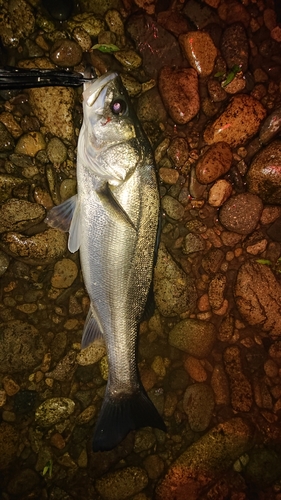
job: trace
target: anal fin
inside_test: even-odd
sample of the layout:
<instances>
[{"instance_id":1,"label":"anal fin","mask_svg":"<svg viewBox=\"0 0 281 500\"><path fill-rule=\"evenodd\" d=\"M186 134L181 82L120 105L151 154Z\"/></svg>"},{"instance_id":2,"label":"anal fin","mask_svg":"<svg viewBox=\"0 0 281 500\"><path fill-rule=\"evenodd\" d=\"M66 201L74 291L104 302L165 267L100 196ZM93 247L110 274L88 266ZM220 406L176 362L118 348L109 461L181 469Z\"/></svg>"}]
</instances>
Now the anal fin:
<instances>
[{"instance_id":1,"label":"anal fin","mask_svg":"<svg viewBox=\"0 0 281 500\"><path fill-rule=\"evenodd\" d=\"M103 339L103 335L97 319L95 317L92 308L90 307L87 317L85 321L83 333L81 343L81 349L83 349L89 346L94 341Z\"/></svg>"}]
</instances>

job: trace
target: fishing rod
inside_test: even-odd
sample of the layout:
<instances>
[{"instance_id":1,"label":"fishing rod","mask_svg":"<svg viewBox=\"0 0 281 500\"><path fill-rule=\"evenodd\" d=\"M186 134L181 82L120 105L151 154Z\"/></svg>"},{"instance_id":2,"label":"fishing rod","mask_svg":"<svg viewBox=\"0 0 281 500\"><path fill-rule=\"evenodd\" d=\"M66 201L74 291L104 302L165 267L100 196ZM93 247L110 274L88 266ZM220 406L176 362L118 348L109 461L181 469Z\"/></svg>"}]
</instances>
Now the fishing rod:
<instances>
[{"instance_id":1,"label":"fishing rod","mask_svg":"<svg viewBox=\"0 0 281 500\"><path fill-rule=\"evenodd\" d=\"M93 68L86 69L84 74L77 72L73 72L62 69L41 69L35 68L27 69L10 66L5 66L4 68L0 68L0 90L9 90L22 88L26 88L50 86L63 86L76 87L81 86L84 82L89 82L97 78L97 76Z\"/></svg>"}]
</instances>

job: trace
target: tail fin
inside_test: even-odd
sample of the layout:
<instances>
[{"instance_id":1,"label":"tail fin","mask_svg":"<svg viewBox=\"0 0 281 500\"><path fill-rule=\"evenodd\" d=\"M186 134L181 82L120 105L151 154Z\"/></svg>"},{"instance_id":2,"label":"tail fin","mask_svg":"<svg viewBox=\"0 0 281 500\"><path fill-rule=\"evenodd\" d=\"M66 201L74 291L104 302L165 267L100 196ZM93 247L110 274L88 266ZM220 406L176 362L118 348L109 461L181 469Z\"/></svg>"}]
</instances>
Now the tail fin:
<instances>
[{"instance_id":1,"label":"tail fin","mask_svg":"<svg viewBox=\"0 0 281 500\"><path fill-rule=\"evenodd\" d=\"M162 418L149 398L142 388L136 393L123 399L113 400L105 397L100 413L95 429L92 446L94 451L102 451L111 450L120 443L130 431L143 427L150 426L166 431L166 427Z\"/></svg>"}]
</instances>

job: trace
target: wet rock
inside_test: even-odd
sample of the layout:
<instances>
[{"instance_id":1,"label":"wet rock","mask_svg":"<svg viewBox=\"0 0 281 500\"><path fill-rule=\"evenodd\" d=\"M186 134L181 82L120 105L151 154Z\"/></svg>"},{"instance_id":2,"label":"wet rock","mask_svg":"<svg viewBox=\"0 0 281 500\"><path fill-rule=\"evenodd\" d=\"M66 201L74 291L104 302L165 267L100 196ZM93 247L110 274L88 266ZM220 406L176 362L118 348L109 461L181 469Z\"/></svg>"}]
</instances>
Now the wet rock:
<instances>
[{"instance_id":1,"label":"wet rock","mask_svg":"<svg viewBox=\"0 0 281 500\"><path fill-rule=\"evenodd\" d=\"M212 186L209 192L208 201L208 202L211 206L218 207L222 206L229 197L231 196L232 192L232 187L231 183L224 179L220 179Z\"/></svg>"},{"instance_id":2,"label":"wet rock","mask_svg":"<svg viewBox=\"0 0 281 500\"><path fill-rule=\"evenodd\" d=\"M46 145L43 135L39 132L34 131L28 133L21 136L16 145L15 150L15 154L23 154L31 157L35 157L40 150L45 149Z\"/></svg>"},{"instance_id":3,"label":"wet rock","mask_svg":"<svg viewBox=\"0 0 281 500\"><path fill-rule=\"evenodd\" d=\"M203 383L195 383L187 388L184 395L183 402L183 408L188 417L189 424L191 428L194 432L201 432L207 429L210 423L215 404L214 399L213 391L207 384Z\"/></svg>"},{"instance_id":4,"label":"wet rock","mask_svg":"<svg viewBox=\"0 0 281 500\"><path fill-rule=\"evenodd\" d=\"M251 254L252 255L257 255L265 251L267 246L268 242L264 235L262 231L258 230L259 231L256 231L250 235L244 240L243 247L246 248L247 253Z\"/></svg>"},{"instance_id":5,"label":"wet rock","mask_svg":"<svg viewBox=\"0 0 281 500\"><path fill-rule=\"evenodd\" d=\"M242 72L243 71L239 71L235 76L232 81L225 86L225 90L227 94L231 94L232 95L237 94L241 92L245 89L246 85L246 79ZM253 97L255 97L254 94Z\"/></svg>"},{"instance_id":6,"label":"wet rock","mask_svg":"<svg viewBox=\"0 0 281 500\"><path fill-rule=\"evenodd\" d=\"M202 362L196 358L192 356L187 356L186 360L185 358L184 366L187 372L192 379L196 382L204 382L207 380L208 376Z\"/></svg>"},{"instance_id":7,"label":"wet rock","mask_svg":"<svg viewBox=\"0 0 281 500\"><path fill-rule=\"evenodd\" d=\"M147 472L149 478L154 480L159 478L161 475L164 469L164 463L160 456L156 455L149 455L145 458L144 462L144 466Z\"/></svg>"},{"instance_id":8,"label":"wet rock","mask_svg":"<svg viewBox=\"0 0 281 500\"><path fill-rule=\"evenodd\" d=\"M213 390L214 394L215 400L216 405L221 405L225 406L229 405L230 401L229 387L227 377L224 369L222 364L216 364L213 370L211 380L211 386Z\"/></svg>"},{"instance_id":9,"label":"wet rock","mask_svg":"<svg viewBox=\"0 0 281 500\"><path fill-rule=\"evenodd\" d=\"M78 274L78 269L76 263L70 259L62 259L64 260L57 261L54 267L54 271L53 275L51 279L52 286L56 288L69 288L75 280Z\"/></svg>"},{"instance_id":10,"label":"wet rock","mask_svg":"<svg viewBox=\"0 0 281 500\"><path fill-rule=\"evenodd\" d=\"M41 404L37 409L35 415L35 419L38 425L42 427L46 428L50 427L67 418L73 413L75 408L75 404L72 400L68 398L63 398L57 397L55 398L48 399Z\"/></svg>"},{"instance_id":11,"label":"wet rock","mask_svg":"<svg viewBox=\"0 0 281 500\"><path fill-rule=\"evenodd\" d=\"M110 9L106 12L105 16L105 20L111 32L116 34L118 36L123 36L124 34L124 24L121 16L117 9Z\"/></svg>"},{"instance_id":12,"label":"wet rock","mask_svg":"<svg viewBox=\"0 0 281 500\"><path fill-rule=\"evenodd\" d=\"M213 70L216 57L217 57L217 50L210 36L207 32L199 31L191 31L187 33L179 36L179 41L188 60L191 66L196 70L199 75L203 76L207 76L211 74Z\"/></svg>"},{"instance_id":13,"label":"wet rock","mask_svg":"<svg viewBox=\"0 0 281 500\"><path fill-rule=\"evenodd\" d=\"M94 342L86 348L81 351L77 356L77 363L80 365L85 366L93 364L97 362L103 357L105 356L106 352L105 344L102 342L97 341L95 342Z\"/></svg>"},{"instance_id":14,"label":"wet rock","mask_svg":"<svg viewBox=\"0 0 281 500\"><path fill-rule=\"evenodd\" d=\"M29 89L30 103L35 114L43 125L48 129L51 134L59 138L71 141L74 139L74 130L71 111L74 104L74 93L73 89L64 87L45 87L41 88ZM54 113L54 103L56 103L56 113Z\"/></svg>"},{"instance_id":15,"label":"wet rock","mask_svg":"<svg viewBox=\"0 0 281 500\"><path fill-rule=\"evenodd\" d=\"M139 453L143 451L151 449L155 444L156 440L155 436L152 431L144 429L141 429L136 432L135 436L134 451L135 453Z\"/></svg>"},{"instance_id":16,"label":"wet rock","mask_svg":"<svg viewBox=\"0 0 281 500\"><path fill-rule=\"evenodd\" d=\"M198 235L190 233L185 236L183 243L182 250L184 254L188 254L196 252L202 252L205 248L205 242L203 238L199 235Z\"/></svg>"},{"instance_id":17,"label":"wet rock","mask_svg":"<svg viewBox=\"0 0 281 500\"><path fill-rule=\"evenodd\" d=\"M13 138L18 138L23 132L20 126L11 113L5 111L0 114L0 121L6 128ZM1 136L1 140L3 141L3 139Z\"/></svg>"},{"instance_id":18,"label":"wet rock","mask_svg":"<svg viewBox=\"0 0 281 500\"><path fill-rule=\"evenodd\" d=\"M46 377L51 378L55 380L64 381L70 380L73 376L77 366L76 363L76 352L74 351L70 351L56 366L51 372L46 372Z\"/></svg>"},{"instance_id":19,"label":"wet rock","mask_svg":"<svg viewBox=\"0 0 281 500\"><path fill-rule=\"evenodd\" d=\"M273 407L272 397L268 388L265 382L265 380L259 380L255 379L253 385L255 404L260 408L272 409Z\"/></svg>"},{"instance_id":20,"label":"wet rock","mask_svg":"<svg viewBox=\"0 0 281 500\"><path fill-rule=\"evenodd\" d=\"M18 188L19 189L24 186L27 186L27 182L26 180L12 175L4 174L0 174L0 203L2 203L11 197L13 197L13 191Z\"/></svg>"},{"instance_id":21,"label":"wet rock","mask_svg":"<svg viewBox=\"0 0 281 500\"><path fill-rule=\"evenodd\" d=\"M0 461L0 471L8 467L15 457L18 449L18 442L19 436L14 427L7 423L3 422L0 425L0 444L1 448Z\"/></svg>"},{"instance_id":22,"label":"wet rock","mask_svg":"<svg viewBox=\"0 0 281 500\"><path fill-rule=\"evenodd\" d=\"M262 447L257 447L250 451L249 456L249 461L246 467L245 471L245 475L248 481L262 489L266 488L280 477L280 473L281 463L280 455L276 453L273 449Z\"/></svg>"},{"instance_id":23,"label":"wet rock","mask_svg":"<svg viewBox=\"0 0 281 500\"><path fill-rule=\"evenodd\" d=\"M64 179L61 184L60 187L60 196L62 201L64 201L69 198L76 194L77 190L77 184L75 179Z\"/></svg>"},{"instance_id":24,"label":"wet rock","mask_svg":"<svg viewBox=\"0 0 281 500\"><path fill-rule=\"evenodd\" d=\"M235 346L230 346L224 351L223 358L226 372L229 378L230 382L230 391L231 405L235 411L249 412L253 403L253 397L251 385L244 374L242 370L242 364L241 353L239 347Z\"/></svg>"},{"instance_id":25,"label":"wet rock","mask_svg":"<svg viewBox=\"0 0 281 500\"><path fill-rule=\"evenodd\" d=\"M237 306L244 319L251 325L257 326L270 336L279 336L281 333L281 320L279 312L281 301L281 288L270 268L266 265L260 264L254 261L249 261L241 266L238 273L235 289L235 298Z\"/></svg>"},{"instance_id":26,"label":"wet rock","mask_svg":"<svg viewBox=\"0 0 281 500\"><path fill-rule=\"evenodd\" d=\"M250 15L245 6L236 0L233 0L226 3L221 4L218 9L218 14L220 18L228 24L239 23L239 22L243 24L246 29L249 25L250 19Z\"/></svg>"},{"instance_id":27,"label":"wet rock","mask_svg":"<svg viewBox=\"0 0 281 500\"><path fill-rule=\"evenodd\" d=\"M95 485L99 494L108 500L122 500L136 494L141 491L146 487L148 480L146 472L139 467L130 466L104 475L101 478L97 479Z\"/></svg>"},{"instance_id":28,"label":"wet rock","mask_svg":"<svg viewBox=\"0 0 281 500\"><path fill-rule=\"evenodd\" d=\"M11 374L20 372L34 368L38 364L39 364L45 352L45 345L44 340L37 329L31 324L17 320L12 320L1 326L1 331L2 335L0 339L0 373L4 373Z\"/></svg>"},{"instance_id":29,"label":"wet rock","mask_svg":"<svg viewBox=\"0 0 281 500\"><path fill-rule=\"evenodd\" d=\"M166 475L157 487L155 496L156 500L186 500L187 496L190 500L197 500L200 496L200 490L229 468L233 462L249 449L252 445L252 432L247 423L239 418L234 418L216 426L188 448L170 467Z\"/></svg>"},{"instance_id":30,"label":"wet rock","mask_svg":"<svg viewBox=\"0 0 281 500\"><path fill-rule=\"evenodd\" d=\"M0 124L0 153L5 153L10 151L14 149L14 140L12 136L5 126L1 121Z\"/></svg>"},{"instance_id":31,"label":"wet rock","mask_svg":"<svg viewBox=\"0 0 281 500\"><path fill-rule=\"evenodd\" d=\"M198 2L194 0L190 0L184 7L183 12L187 17L189 19L193 22L198 29L201 29L211 23L216 23L217 17L213 10L206 5L202 5L198 4Z\"/></svg>"},{"instance_id":32,"label":"wet rock","mask_svg":"<svg viewBox=\"0 0 281 500\"><path fill-rule=\"evenodd\" d=\"M8 231L21 231L26 229L40 222L45 218L46 212L43 206L36 203L32 203L24 200L11 199L0 207L0 233Z\"/></svg>"},{"instance_id":33,"label":"wet rock","mask_svg":"<svg viewBox=\"0 0 281 500\"><path fill-rule=\"evenodd\" d=\"M78 27L83 29L86 33L92 37L97 37L105 28L104 22L93 14L94 10L92 8L87 11L72 17L67 24L70 30L73 30ZM106 5L106 2L103 3Z\"/></svg>"},{"instance_id":34,"label":"wet rock","mask_svg":"<svg viewBox=\"0 0 281 500\"><path fill-rule=\"evenodd\" d=\"M51 139L47 145L46 151L49 159L53 164L58 165L62 164L67 158L67 149L63 142L59 139L55 137Z\"/></svg>"},{"instance_id":35,"label":"wet rock","mask_svg":"<svg viewBox=\"0 0 281 500\"><path fill-rule=\"evenodd\" d=\"M261 142L261 143L266 144L281 131L281 108L277 108L267 117L260 128L259 134L259 138Z\"/></svg>"},{"instance_id":36,"label":"wet rock","mask_svg":"<svg viewBox=\"0 0 281 500\"><path fill-rule=\"evenodd\" d=\"M19 258L28 263L35 265L46 265L61 257L65 253L67 244L67 238L66 234L58 230L52 229L47 229L45 232L29 237L27 237L21 234L14 232L5 233L2 237L0 243L5 251L12 256L16 258Z\"/></svg>"},{"instance_id":37,"label":"wet rock","mask_svg":"<svg viewBox=\"0 0 281 500\"><path fill-rule=\"evenodd\" d=\"M248 187L250 192L259 195L261 199L268 203L277 204L281 204L280 172L280 168L279 167L281 159L281 141L274 141L257 153L257 154L250 166L247 176Z\"/></svg>"},{"instance_id":38,"label":"wet rock","mask_svg":"<svg viewBox=\"0 0 281 500\"><path fill-rule=\"evenodd\" d=\"M127 24L127 30L134 41L138 52L142 56L144 69L147 75L153 78L156 78L160 69L164 66L174 65L177 66L181 66L183 60L179 46L175 37L170 33L159 25L152 17L145 15L136 15L131 16Z\"/></svg>"},{"instance_id":39,"label":"wet rock","mask_svg":"<svg viewBox=\"0 0 281 500\"><path fill-rule=\"evenodd\" d=\"M82 50L82 52L89 52L92 46L92 43L90 35L81 27L75 27L73 31L72 35L75 41L78 43Z\"/></svg>"},{"instance_id":40,"label":"wet rock","mask_svg":"<svg viewBox=\"0 0 281 500\"><path fill-rule=\"evenodd\" d=\"M205 358L210 354L216 337L215 328L212 323L202 321L188 318L181 321L173 327L169 334L169 344L188 353L188 354L197 358Z\"/></svg>"},{"instance_id":41,"label":"wet rock","mask_svg":"<svg viewBox=\"0 0 281 500\"><path fill-rule=\"evenodd\" d=\"M188 309L194 307L196 299L196 294L193 280L191 276L187 276L176 264L166 249L164 245L160 243L158 254L157 262L154 273L154 287L155 301L158 309L163 316L175 316Z\"/></svg>"},{"instance_id":42,"label":"wet rock","mask_svg":"<svg viewBox=\"0 0 281 500\"><path fill-rule=\"evenodd\" d=\"M21 38L24 37L29 37L33 30L34 29L35 21L31 6L23 0L14 0L9 3L7 12L5 8L3 14L1 17L0 22L0 26L1 38L4 46L9 47L17 47Z\"/></svg>"},{"instance_id":43,"label":"wet rock","mask_svg":"<svg viewBox=\"0 0 281 500\"><path fill-rule=\"evenodd\" d=\"M211 308L215 310L220 309L220 308L223 304L226 285L227 281L226 276L221 273L218 273L210 282L208 291L209 301Z\"/></svg>"},{"instance_id":44,"label":"wet rock","mask_svg":"<svg viewBox=\"0 0 281 500\"><path fill-rule=\"evenodd\" d=\"M80 46L75 42L71 40L65 39L56 40L52 47L50 51L50 58L53 63L59 66L64 67L72 67L77 65L81 62L82 56L82 50Z\"/></svg>"},{"instance_id":45,"label":"wet rock","mask_svg":"<svg viewBox=\"0 0 281 500\"><path fill-rule=\"evenodd\" d=\"M167 11L162 11L158 13L157 18L157 22L165 29L177 36L188 31L189 25L187 19L183 17L180 13L175 10L165 10Z\"/></svg>"},{"instance_id":46,"label":"wet rock","mask_svg":"<svg viewBox=\"0 0 281 500\"><path fill-rule=\"evenodd\" d=\"M163 209L167 215L171 218L175 220L178 220L182 218L184 214L185 210L183 206L174 198L171 196L167 195L162 198L161 203Z\"/></svg>"},{"instance_id":47,"label":"wet rock","mask_svg":"<svg viewBox=\"0 0 281 500\"><path fill-rule=\"evenodd\" d=\"M150 121L158 123L159 122L165 122L167 117L167 113L165 109L159 93L157 88L155 87L141 94L138 99L137 106L137 114L140 121Z\"/></svg>"},{"instance_id":48,"label":"wet rock","mask_svg":"<svg viewBox=\"0 0 281 500\"><path fill-rule=\"evenodd\" d=\"M222 263L224 259L224 254L222 250L218 249L212 249L203 257L202 262L202 266L206 273L215 273L219 270Z\"/></svg>"},{"instance_id":49,"label":"wet rock","mask_svg":"<svg viewBox=\"0 0 281 500\"><path fill-rule=\"evenodd\" d=\"M207 83L208 89L209 94L212 101L213 102L220 102L226 99L227 95L226 91L222 88L221 84L218 80L210 78L209 78Z\"/></svg>"},{"instance_id":50,"label":"wet rock","mask_svg":"<svg viewBox=\"0 0 281 500\"><path fill-rule=\"evenodd\" d=\"M142 60L141 58L135 51L131 50L122 50L115 53L114 56L122 65L123 66L129 70L137 69L138 68L142 65Z\"/></svg>"},{"instance_id":51,"label":"wet rock","mask_svg":"<svg viewBox=\"0 0 281 500\"><path fill-rule=\"evenodd\" d=\"M169 67L165 67L160 71L159 80L159 88L162 99L167 110L173 120L179 124L184 124L189 122L199 111L200 105L198 87L198 77L196 72L193 68L181 69L173 69Z\"/></svg>"},{"instance_id":52,"label":"wet rock","mask_svg":"<svg viewBox=\"0 0 281 500\"><path fill-rule=\"evenodd\" d=\"M167 151L168 156L172 162L175 166L176 167L182 167L188 159L189 155L189 149L187 141L183 138L179 137L175 137L171 142Z\"/></svg>"},{"instance_id":53,"label":"wet rock","mask_svg":"<svg viewBox=\"0 0 281 500\"><path fill-rule=\"evenodd\" d=\"M10 377L9 376L5 376L3 379L3 386L8 396L13 396L20 390L20 386Z\"/></svg>"},{"instance_id":54,"label":"wet rock","mask_svg":"<svg viewBox=\"0 0 281 500\"><path fill-rule=\"evenodd\" d=\"M167 184L172 185L177 183L179 177L179 173L177 170L170 168L161 167L159 170L159 176L162 181Z\"/></svg>"},{"instance_id":55,"label":"wet rock","mask_svg":"<svg viewBox=\"0 0 281 500\"><path fill-rule=\"evenodd\" d=\"M243 73L247 72L248 67L248 63L249 51L247 35L243 25L234 23L230 26L226 28L222 36L221 44L221 48L222 54L226 62L229 69L232 69L236 65L240 67Z\"/></svg>"},{"instance_id":56,"label":"wet rock","mask_svg":"<svg viewBox=\"0 0 281 500\"><path fill-rule=\"evenodd\" d=\"M257 133L261 122L266 115L265 109L259 101L248 95L243 94L234 96L224 112L217 118L213 124L208 125L204 133L204 139L207 144L211 144L222 141L226 142L233 147L243 144Z\"/></svg>"},{"instance_id":57,"label":"wet rock","mask_svg":"<svg viewBox=\"0 0 281 500\"><path fill-rule=\"evenodd\" d=\"M0 249L0 277L5 273L9 266L10 260L8 256L3 252Z\"/></svg>"},{"instance_id":58,"label":"wet rock","mask_svg":"<svg viewBox=\"0 0 281 500\"><path fill-rule=\"evenodd\" d=\"M257 226L263 207L261 199L257 196L250 193L243 193L230 197L220 209L219 218L222 225L227 229L243 235L250 234Z\"/></svg>"},{"instance_id":59,"label":"wet rock","mask_svg":"<svg viewBox=\"0 0 281 500\"><path fill-rule=\"evenodd\" d=\"M232 153L231 149L227 143L223 142L217 142L210 147L203 155L198 161L196 168L196 175L197 179L201 184L205 184L212 183L220 177L227 173L231 166L232 160Z\"/></svg>"}]
</instances>

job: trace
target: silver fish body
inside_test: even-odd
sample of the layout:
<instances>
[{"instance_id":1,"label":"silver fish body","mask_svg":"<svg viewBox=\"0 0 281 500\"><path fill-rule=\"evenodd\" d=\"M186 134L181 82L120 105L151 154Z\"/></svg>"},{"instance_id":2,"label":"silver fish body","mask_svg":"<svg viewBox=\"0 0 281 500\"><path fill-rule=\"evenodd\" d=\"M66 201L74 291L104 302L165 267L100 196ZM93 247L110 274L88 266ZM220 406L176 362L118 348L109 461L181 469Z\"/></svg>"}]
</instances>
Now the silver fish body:
<instances>
[{"instance_id":1,"label":"silver fish body","mask_svg":"<svg viewBox=\"0 0 281 500\"><path fill-rule=\"evenodd\" d=\"M69 249L74 252L79 248L83 277L91 302L90 308L83 332L82 348L101 336L106 342L109 367L109 376L104 400L96 427L93 443L93 450L112 449L130 430L149 425L165 429L164 423L143 389L137 373L136 348L138 327L144 312L152 281L156 239L159 215L159 197L151 147L141 128L119 76L114 73L107 73L91 84L85 84L83 107L84 118L78 141L77 160L77 197L50 211L47 222L54 227L59 227L58 219L62 221L61 228L67 230L69 216L60 216L69 209L72 217L69 233Z\"/></svg>"}]
</instances>

